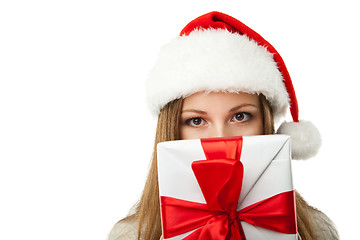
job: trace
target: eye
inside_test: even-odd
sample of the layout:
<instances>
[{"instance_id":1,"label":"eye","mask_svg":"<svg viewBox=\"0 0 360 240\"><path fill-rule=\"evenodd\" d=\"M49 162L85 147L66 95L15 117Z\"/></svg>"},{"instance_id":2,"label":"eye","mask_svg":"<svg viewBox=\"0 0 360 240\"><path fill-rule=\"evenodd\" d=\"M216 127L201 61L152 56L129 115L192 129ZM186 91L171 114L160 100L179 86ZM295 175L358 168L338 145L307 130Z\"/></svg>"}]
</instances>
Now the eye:
<instances>
[{"instance_id":1,"label":"eye","mask_svg":"<svg viewBox=\"0 0 360 240\"><path fill-rule=\"evenodd\" d=\"M237 113L233 116L232 121L239 122L243 122L248 121L251 116L251 114L242 112L238 112L240 113Z\"/></svg>"},{"instance_id":2,"label":"eye","mask_svg":"<svg viewBox=\"0 0 360 240\"><path fill-rule=\"evenodd\" d=\"M190 126L197 127L201 126L205 124L205 120L203 118L199 117L194 117L196 118L193 118L186 120L186 124Z\"/></svg>"}]
</instances>

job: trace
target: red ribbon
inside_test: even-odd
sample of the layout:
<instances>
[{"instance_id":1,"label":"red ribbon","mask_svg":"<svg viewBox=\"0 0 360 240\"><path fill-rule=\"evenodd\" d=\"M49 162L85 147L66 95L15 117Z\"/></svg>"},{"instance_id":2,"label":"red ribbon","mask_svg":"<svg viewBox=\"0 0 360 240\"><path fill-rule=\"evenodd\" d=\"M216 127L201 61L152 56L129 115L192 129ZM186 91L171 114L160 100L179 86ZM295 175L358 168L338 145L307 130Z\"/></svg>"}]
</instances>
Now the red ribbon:
<instances>
[{"instance_id":1,"label":"red ribbon","mask_svg":"<svg viewBox=\"0 0 360 240\"><path fill-rule=\"evenodd\" d=\"M216 139L202 139L202 144L207 160L208 161L193 161L192 168L207 204L198 203L164 196L160 196L163 227L163 235L165 239L173 237L191 231L196 230L183 239L190 240L204 240L213 239L236 240L246 240L240 221L245 221L253 225L283 233L294 234L297 232L295 212L294 191L284 192L263 200L237 211L238 201L241 191L243 176L243 166L240 160L242 145L242 138L227 138L227 141Z\"/></svg>"}]
</instances>

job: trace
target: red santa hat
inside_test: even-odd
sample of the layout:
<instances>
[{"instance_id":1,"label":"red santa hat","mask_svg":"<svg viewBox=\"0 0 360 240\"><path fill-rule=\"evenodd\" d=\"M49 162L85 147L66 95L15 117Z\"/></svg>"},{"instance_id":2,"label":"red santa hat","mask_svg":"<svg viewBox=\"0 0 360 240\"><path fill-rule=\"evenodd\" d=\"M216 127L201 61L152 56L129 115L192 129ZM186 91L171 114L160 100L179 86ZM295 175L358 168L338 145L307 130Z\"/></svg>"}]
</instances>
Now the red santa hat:
<instances>
[{"instance_id":1,"label":"red santa hat","mask_svg":"<svg viewBox=\"0 0 360 240\"><path fill-rule=\"evenodd\" d=\"M154 115L158 115L161 109L169 102L176 99L183 98L200 91L216 92L220 91L229 92L243 92L255 94L263 94L270 103L276 120L285 115L286 111L289 106L293 122L283 122L277 132L290 135L292 139L293 159L306 159L315 155L322 143L318 129L309 121L299 121L299 113L297 100L290 76L283 60L280 55L273 46L257 33L236 19L220 12L211 12L195 19L185 26L180 35L161 48L156 63L149 75L146 86L147 100L150 110Z\"/></svg>"}]
</instances>

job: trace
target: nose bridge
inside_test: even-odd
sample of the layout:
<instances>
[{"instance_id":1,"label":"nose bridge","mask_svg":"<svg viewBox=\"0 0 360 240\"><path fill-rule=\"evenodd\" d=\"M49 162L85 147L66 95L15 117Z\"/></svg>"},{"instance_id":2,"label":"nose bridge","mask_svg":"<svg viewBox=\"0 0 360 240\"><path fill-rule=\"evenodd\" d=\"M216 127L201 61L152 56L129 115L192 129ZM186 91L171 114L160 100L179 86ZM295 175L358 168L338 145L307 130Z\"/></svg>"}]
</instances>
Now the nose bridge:
<instances>
[{"instance_id":1,"label":"nose bridge","mask_svg":"<svg viewBox=\"0 0 360 240\"><path fill-rule=\"evenodd\" d=\"M209 137L227 137L229 133L228 132L227 127L225 123L221 121L218 121L213 123L213 126L211 134L212 136Z\"/></svg>"}]
</instances>

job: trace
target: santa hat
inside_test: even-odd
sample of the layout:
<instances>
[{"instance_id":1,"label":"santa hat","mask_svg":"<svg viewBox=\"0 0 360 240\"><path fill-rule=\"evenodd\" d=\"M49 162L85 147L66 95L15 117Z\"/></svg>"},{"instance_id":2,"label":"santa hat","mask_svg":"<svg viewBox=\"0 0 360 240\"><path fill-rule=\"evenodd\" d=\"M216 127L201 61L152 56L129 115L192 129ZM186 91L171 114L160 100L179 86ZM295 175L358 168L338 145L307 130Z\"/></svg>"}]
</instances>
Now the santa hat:
<instances>
[{"instance_id":1,"label":"santa hat","mask_svg":"<svg viewBox=\"0 0 360 240\"><path fill-rule=\"evenodd\" d=\"M313 124L307 121L299 121L297 100L290 76L283 60L273 46L257 33L236 19L220 12L211 12L197 18L189 23L181 32L179 36L161 48L156 63L149 75L146 86L148 104L151 111L154 115L158 115L160 111L165 105L173 100L186 97L200 91L206 91L243 92L264 95L271 105L275 119L284 116L289 105L293 122L283 122L277 132L290 135L292 139L293 159L306 159L315 155L321 144L321 140L319 132Z\"/></svg>"}]
</instances>

